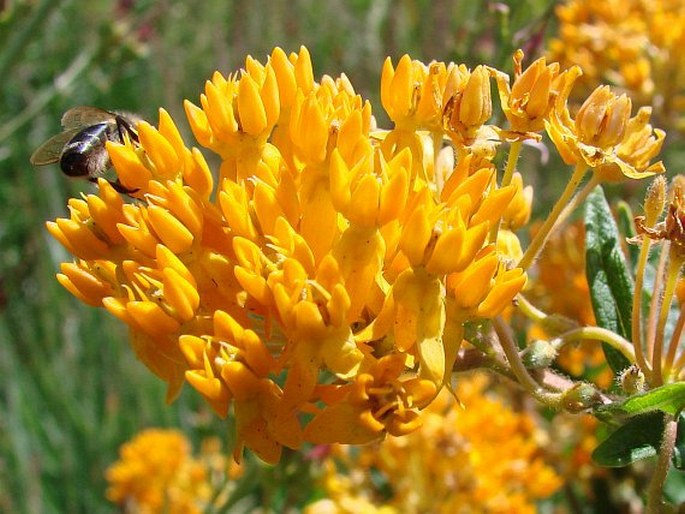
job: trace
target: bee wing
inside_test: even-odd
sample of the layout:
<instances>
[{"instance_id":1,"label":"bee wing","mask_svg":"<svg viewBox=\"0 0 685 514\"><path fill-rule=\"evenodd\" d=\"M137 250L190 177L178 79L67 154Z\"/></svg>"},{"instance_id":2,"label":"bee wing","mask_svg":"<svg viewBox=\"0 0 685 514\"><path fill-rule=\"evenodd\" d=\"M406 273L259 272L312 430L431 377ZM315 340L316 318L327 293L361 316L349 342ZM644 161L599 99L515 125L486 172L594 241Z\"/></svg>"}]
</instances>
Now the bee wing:
<instances>
[{"instance_id":1,"label":"bee wing","mask_svg":"<svg viewBox=\"0 0 685 514\"><path fill-rule=\"evenodd\" d=\"M59 161L63 148L80 130L79 128L75 128L63 132L52 137L39 146L33 153L30 158L31 165L40 166L54 163Z\"/></svg>"},{"instance_id":2,"label":"bee wing","mask_svg":"<svg viewBox=\"0 0 685 514\"><path fill-rule=\"evenodd\" d=\"M80 128L94 124L114 121L115 115L108 111L96 107L88 106L78 106L68 110L63 116L61 120L61 123L65 130Z\"/></svg>"}]
</instances>

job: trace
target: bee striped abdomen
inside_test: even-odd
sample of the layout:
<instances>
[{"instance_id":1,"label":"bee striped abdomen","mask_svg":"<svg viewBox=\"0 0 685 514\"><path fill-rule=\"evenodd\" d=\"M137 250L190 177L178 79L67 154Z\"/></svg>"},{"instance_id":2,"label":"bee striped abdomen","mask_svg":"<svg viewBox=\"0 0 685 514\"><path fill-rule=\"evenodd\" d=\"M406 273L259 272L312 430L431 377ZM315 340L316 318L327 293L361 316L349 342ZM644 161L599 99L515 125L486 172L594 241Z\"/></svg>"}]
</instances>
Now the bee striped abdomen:
<instances>
[{"instance_id":1,"label":"bee striped abdomen","mask_svg":"<svg viewBox=\"0 0 685 514\"><path fill-rule=\"evenodd\" d=\"M64 130L46 141L37 148L30 157L30 162L37 167L58 162L63 173L71 177L82 178L94 183L112 167L106 147L107 140L117 143L129 141L134 145L140 144L134 124L141 118L131 114L116 113L90 106L78 106L69 110L63 115L61 123ZM112 180L106 179L116 191L125 194L130 194L136 191L128 188L119 183L118 179Z\"/></svg>"},{"instance_id":2,"label":"bee striped abdomen","mask_svg":"<svg viewBox=\"0 0 685 514\"><path fill-rule=\"evenodd\" d=\"M64 147L60 159L60 167L65 174L74 177L93 177L98 175L109 166L109 159L105 147L106 141L120 139L110 123L100 123L84 129L76 134Z\"/></svg>"}]
</instances>

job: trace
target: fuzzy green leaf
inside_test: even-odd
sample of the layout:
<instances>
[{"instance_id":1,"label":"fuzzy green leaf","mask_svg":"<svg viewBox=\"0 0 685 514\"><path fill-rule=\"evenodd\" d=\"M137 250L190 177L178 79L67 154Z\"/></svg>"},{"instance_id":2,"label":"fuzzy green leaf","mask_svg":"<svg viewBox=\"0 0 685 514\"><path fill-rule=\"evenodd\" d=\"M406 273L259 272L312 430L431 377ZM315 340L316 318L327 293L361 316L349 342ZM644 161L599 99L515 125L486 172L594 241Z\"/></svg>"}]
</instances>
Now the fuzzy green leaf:
<instances>
[{"instance_id":1,"label":"fuzzy green leaf","mask_svg":"<svg viewBox=\"0 0 685 514\"><path fill-rule=\"evenodd\" d=\"M593 451L592 458L597 464L607 467L621 467L626 466L636 461L654 456L658 453L664 429L664 415L660 412L654 412L630 418L627 422L616 430Z\"/></svg>"},{"instance_id":2,"label":"fuzzy green leaf","mask_svg":"<svg viewBox=\"0 0 685 514\"><path fill-rule=\"evenodd\" d=\"M672 461L674 467L680 470L685 470L685 414L681 412L678 420L678 424L676 440L671 461ZM683 494L685 494L685 490L684 488ZM685 482L685 477L682 478ZM685 501L684 497L682 501Z\"/></svg>"},{"instance_id":3,"label":"fuzzy green leaf","mask_svg":"<svg viewBox=\"0 0 685 514\"><path fill-rule=\"evenodd\" d=\"M634 215L630 206L627 202L620 200L617 204L617 223L619 232L623 238L629 239L635 237L637 234L634 221ZM633 269L633 271L639 257L640 247L634 244L628 244L627 249L629 260L630 269Z\"/></svg>"},{"instance_id":4,"label":"fuzzy green leaf","mask_svg":"<svg viewBox=\"0 0 685 514\"><path fill-rule=\"evenodd\" d=\"M634 287L632 278L627 268L626 262L621 248L618 229L600 185L589 195L585 205L584 217L586 233L586 272L594 313L598 326L611 330L630 340L631 332L632 299ZM607 361L615 373L631 365L627 359L618 351L605 344L603 346Z\"/></svg>"},{"instance_id":5,"label":"fuzzy green leaf","mask_svg":"<svg viewBox=\"0 0 685 514\"><path fill-rule=\"evenodd\" d=\"M685 383L679 382L665 385L641 394L630 397L620 405L620 409L625 413L630 415L634 415L657 410L676 416L685 406Z\"/></svg>"}]
</instances>

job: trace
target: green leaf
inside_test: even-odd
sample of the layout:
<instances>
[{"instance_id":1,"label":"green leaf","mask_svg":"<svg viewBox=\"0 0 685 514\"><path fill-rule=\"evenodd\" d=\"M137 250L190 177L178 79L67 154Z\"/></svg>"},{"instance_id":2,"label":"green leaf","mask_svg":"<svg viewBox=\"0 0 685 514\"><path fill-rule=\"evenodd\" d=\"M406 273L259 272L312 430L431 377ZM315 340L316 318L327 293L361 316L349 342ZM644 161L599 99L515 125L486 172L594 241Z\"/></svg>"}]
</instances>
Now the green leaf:
<instances>
[{"instance_id":1,"label":"green leaf","mask_svg":"<svg viewBox=\"0 0 685 514\"><path fill-rule=\"evenodd\" d=\"M685 502L685 472L675 469L671 469L668 474L664 486L664 499L669 503L673 505L679 505ZM671 512L678 512L676 509Z\"/></svg>"},{"instance_id":2,"label":"green leaf","mask_svg":"<svg viewBox=\"0 0 685 514\"><path fill-rule=\"evenodd\" d=\"M598 406L593 409L593 414L597 419L610 426L618 426L625 422L627 417L623 411L620 408L619 402L613 402L613 403Z\"/></svg>"},{"instance_id":3,"label":"green leaf","mask_svg":"<svg viewBox=\"0 0 685 514\"><path fill-rule=\"evenodd\" d=\"M685 470L685 414L681 412L678 421L676 440L671 460L675 468L681 470ZM683 490L683 494L685 494L685 487ZM685 475L682 477L685 482ZM681 500L685 502L685 497Z\"/></svg>"},{"instance_id":4,"label":"green leaf","mask_svg":"<svg viewBox=\"0 0 685 514\"><path fill-rule=\"evenodd\" d=\"M627 202L621 200L616 204L617 214L617 223L619 232L623 238L627 239L635 237L637 234L634 221L634 215L630 206ZM629 259L630 269L634 269L639 257L640 247L635 244L627 244L627 250Z\"/></svg>"},{"instance_id":5,"label":"green leaf","mask_svg":"<svg viewBox=\"0 0 685 514\"><path fill-rule=\"evenodd\" d=\"M595 318L599 326L617 333L627 339L631 338L632 297L634 288L632 278L627 268L625 258L622 252L617 227L601 186L599 186L589 195L585 205L584 217L586 233L586 272ZM615 373L631 365L621 353L603 343L605 355L609 364Z\"/></svg>"},{"instance_id":6,"label":"green leaf","mask_svg":"<svg viewBox=\"0 0 685 514\"><path fill-rule=\"evenodd\" d=\"M593 451L592 458L599 465L607 467L621 467L626 466L636 461L654 456L658 453L664 429L664 415L660 412L654 412L630 418L625 424L616 430Z\"/></svg>"},{"instance_id":7,"label":"green leaf","mask_svg":"<svg viewBox=\"0 0 685 514\"><path fill-rule=\"evenodd\" d=\"M630 415L634 415L657 410L676 416L685 406L685 382L679 382L665 385L641 394L630 397L620 405L620 409L624 412Z\"/></svg>"}]
</instances>

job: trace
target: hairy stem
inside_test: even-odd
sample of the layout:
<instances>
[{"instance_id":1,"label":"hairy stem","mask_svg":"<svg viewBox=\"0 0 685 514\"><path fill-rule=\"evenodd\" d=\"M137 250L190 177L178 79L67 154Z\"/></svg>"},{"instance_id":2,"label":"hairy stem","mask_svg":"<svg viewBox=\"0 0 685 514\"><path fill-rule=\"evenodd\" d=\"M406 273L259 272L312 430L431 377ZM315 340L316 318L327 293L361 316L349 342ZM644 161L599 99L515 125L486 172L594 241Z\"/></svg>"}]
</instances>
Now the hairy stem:
<instances>
[{"instance_id":1,"label":"hairy stem","mask_svg":"<svg viewBox=\"0 0 685 514\"><path fill-rule=\"evenodd\" d=\"M622 353L631 363L635 361L635 357L633 347L630 342L612 331L599 327L580 327L564 333L554 339L555 347L560 348L569 343L581 340L594 340L606 343Z\"/></svg>"},{"instance_id":2,"label":"hairy stem","mask_svg":"<svg viewBox=\"0 0 685 514\"><path fill-rule=\"evenodd\" d=\"M532 377L524 365L521 359L518 348L514 340L509 327L499 316L493 320L493 325L498 336L499 340L512 372L521 386L537 400L549 406L557 407L561 399L561 394L549 392L536 381Z\"/></svg>"},{"instance_id":3,"label":"hairy stem","mask_svg":"<svg viewBox=\"0 0 685 514\"><path fill-rule=\"evenodd\" d=\"M541 228L534 237L518 265L520 268L527 269L539 254L556 224L561 221L560 215L563 211L568 213L570 210L566 208L569 203L574 204L571 200L577 188L585 175L587 167L584 163L578 163L573 173L562 194L557 201L548 217Z\"/></svg>"},{"instance_id":4,"label":"hairy stem","mask_svg":"<svg viewBox=\"0 0 685 514\"><path fill-rule=\"evenodd\" d=\"M646 514L662 514L662 509L663 488L670 466L671 458L676 441L677 429L677 422L672 416L667 415L665 421L665 426L657 462L651 481L648 488Z\"/></svg>"},{"instance_id":5,"label":"hairy stem","mask_svg":"<svg viewBox=\"0 0 685 514\"><path fill-rule=\"evenodd\" d=\"M516 141L511 144L510 151L505 170L502 178L501 187L505 187L510 184L519 158L522 145L522 141Z\"/></svg>"},{"instance_id":6,"label":"hairy stem","mask_svg":"<svg viewBox=\"0 0 685 514\"><path fill-rule=\"evenodd\" d=\"M507 162L500 187L503 188L510 185L520 153L522 145L522 141L515 141L511 146ZM492 242L496 241L497 235L499 231L500 223L501 222L494 223L490 230L489 239Z\"/></svg>"},{"instance_id":7,"label":"hairy stem","mask_svg":"<svg viewBox=\"0 0 685 514\"><path fill-rule=\"evenodd\" d=\"M682 335L685 328L685 304L682 304L680 310L679 315L669 343L664 365L664 376L668 379L669 376L674 368L674 362L678 348L679 348ZM679 370L677 368L675 374L677 374Z\"/></svg>"},{"instance_id":8,"label":"hairy stem","mask_svg":"<svg viewBox=\"0 0 685 514\"><path fill-rule=\"evenodd\" d=\"M659 301L659 293L661 289L663 278L670 246L669 241L665 240L663 244L655 276L646 329L647 339L647 346L646 344L647 355L650 360L650 364L653 369L654 366L653 359L655 335L656 333L657 317ZM650 383L651 383L651 376L647 375Z\"/></svg>"},{"instance_id":9,"label":"hairy stem","mask_svg":"<svg viewBox=\"0 0 685 514\"><path fill-rule=\"evenodd\" d=\"M643 349L643 345L641 325L641 303L644 278L644 274L651 245L651 240L647 238L643 238L636 271L635 286L632 309L632 341L635 353L636 362L646 376L651 376L651 368L646 360Z\"/></svg>"},{"instance_id":10,"label":"hairy stem","mask_svg":"<svg viewBox=\"0 0 685 514\"><path fill-rule=\"evenodd\" d=\"M652 386L656 387L663 384L663 364L662 360L664 341L664 332L679 273L682 263L682 259L678 257L671 251L668 267L665 288L659 312L658 321L654 338L654 342L652 358Z\"/></svg>"}]
</instances>

